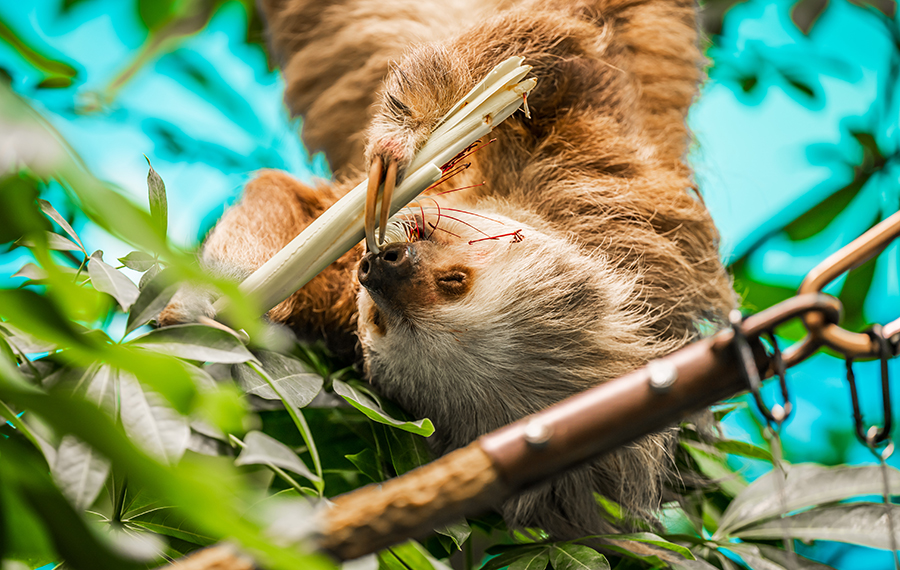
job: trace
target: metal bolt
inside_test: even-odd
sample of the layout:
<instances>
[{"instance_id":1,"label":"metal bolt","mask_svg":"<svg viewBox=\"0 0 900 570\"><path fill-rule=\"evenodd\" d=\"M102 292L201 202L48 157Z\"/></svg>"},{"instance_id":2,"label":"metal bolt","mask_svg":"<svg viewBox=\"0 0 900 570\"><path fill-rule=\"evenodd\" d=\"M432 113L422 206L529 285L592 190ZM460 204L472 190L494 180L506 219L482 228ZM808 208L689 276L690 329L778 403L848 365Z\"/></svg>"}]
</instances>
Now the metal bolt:
<instances>
[{"instance_id":1,"label":"metal bolt","mask_svg":"<svg viewBox=\"0 0 900 570\"><path fill-rule=\"evenodd\" d=\"M674 384L678 377L678 371L676 367L670 363L663 361L651 361L647 366L650 376L650 387L655 391L663 393L668 391L670 387Z\"/></svg>"},{"instance_id":2,"label":"metal bolt","mask_svg":"<svg viewBox=\"0 0 900 570\"><path fill-rule=\"evenodd\" d=\"M536 420L531 420L526 424L524 432L524 438L529 447L536 450L545 448L549 443L552 433L552 429L548 425Z\"/></svg>"}]
</instances>

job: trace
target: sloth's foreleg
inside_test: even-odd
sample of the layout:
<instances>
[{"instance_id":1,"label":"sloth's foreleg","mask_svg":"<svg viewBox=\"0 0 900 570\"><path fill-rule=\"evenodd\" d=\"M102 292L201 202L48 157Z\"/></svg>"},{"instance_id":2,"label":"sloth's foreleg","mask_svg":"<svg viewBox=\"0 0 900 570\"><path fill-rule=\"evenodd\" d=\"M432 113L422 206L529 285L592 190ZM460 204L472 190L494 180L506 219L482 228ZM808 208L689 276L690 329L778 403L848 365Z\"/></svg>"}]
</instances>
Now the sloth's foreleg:
<instances>
[{"instance_id":1,"label":"sloth's foreleg","mask_svg":"<svg viewBox=\"0 0 900 570\"><path fill-rule=\"evenodd\" d=\"M209 270L221 276L242 280L258 268L288 243L319 215L339 198L342 190L329 185L313 188L301 183L284 172L264 171L246 186L241 201L226 212L203 245L202 262ZM347 253L300 290L268 312L268 319L288 325L305 336L325 336L327 340L342 346L355 328L357 282L354 274L361 251L358 247ZM162 326L195 320L200 316L212 316L212 296L207 292L188 286L180 291L160 315L158 322Z\"/></svg>"}]
</instances>

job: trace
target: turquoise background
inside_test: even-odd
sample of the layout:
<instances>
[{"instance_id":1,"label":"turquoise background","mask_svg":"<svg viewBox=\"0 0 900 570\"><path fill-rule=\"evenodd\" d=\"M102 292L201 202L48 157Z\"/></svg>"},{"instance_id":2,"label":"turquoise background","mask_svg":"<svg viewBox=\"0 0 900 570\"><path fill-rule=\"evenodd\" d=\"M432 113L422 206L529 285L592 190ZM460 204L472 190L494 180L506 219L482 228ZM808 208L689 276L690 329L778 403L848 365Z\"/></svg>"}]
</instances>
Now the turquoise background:
<instances>
[{"instance_id":1,"label":"turquoise background","mask_svg":"<svg viewBox=\"0 0 900 570\"><path fill-rule=\"evenodd\" d=\"M877 130L879 146L886 155L897 151L898 102L887 96L897 86L888 66L897 53L876 17L841 0L834 0L807 37L789 21L790 2L755 0L736 5L726 16L723 32L707 52L714 66L689 119L697 139L691 157L705 199L721 231L721 256L729 262L744 258L751 280L795 289L812 266L900 207L900 164L890 163L873 177L827 229L804 241L790 241L782 227L850 181L854 171L843 162L858 160L862 151L847 131L865 125ZM95 174L117 185L137 203L146 203L146 155L167 183L170 237L177 244L193 248L259 168L281 168L304 180L330 176L323 156L309 157L296 135L300 122L290 120L281 101L283 84L279 73L268 70L262 49L245 41L247 15L240 3L228 3L216 13L206 29L151 60L128 82L111 105L91 114L80 111L137 53L148 34L130 1L88 0L61 15L58 0L0 1L0 17L31 43L44 46L79 69L74 86L63 89L36 89L41 75L0 41L0 66L13 75L13 88L32 102L74 147ZM871 463L874 458L854 439L843 361L821 354L789 372L796 411L783 430L785 453L790 462ZM866 321L886 323L900 316L900 245L895 243L879 257L863 310ZM813 547L798 547L814 558L841 569L892 568L889 553L820 542ZM865 417L869 423L881 423L878 363L858 363L857 368ZM757 414L751 405L725 419L727 435L763 444ZM104 249L109 260L126 254L130 249L77 217L74 224L89 249ZM23 250L0 255L0 282L7 286L20 280L9 277L28 260ZM751 480L769 467L746 461L740 467ZM745 92L739 80L749 70L756 71L757 85ZM60 190L47 197L63 212L67 208ZM812 88L813 98L785 78L793 77ZM892 377L900 376L900 364L891 362ZM843 285L840 279L829 291L837 293ZM895 409L900 409L900 397L894 389ZM772 402L772 385L765 392ZM900 467L900 456L890 462Z\"/></svg>"}]
</instances>

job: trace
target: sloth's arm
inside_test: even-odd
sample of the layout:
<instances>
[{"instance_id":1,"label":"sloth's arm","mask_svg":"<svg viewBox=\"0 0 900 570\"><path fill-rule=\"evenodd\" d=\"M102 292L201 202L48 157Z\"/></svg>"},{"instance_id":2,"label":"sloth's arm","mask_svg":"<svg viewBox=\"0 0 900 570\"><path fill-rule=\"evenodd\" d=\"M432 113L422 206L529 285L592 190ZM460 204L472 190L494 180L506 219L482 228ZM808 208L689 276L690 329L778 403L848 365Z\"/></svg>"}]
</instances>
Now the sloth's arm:
<instances>
[{"instance_id":1,"label":"sloth's arm","mask_svg":"<svg viewBox=\"0 0 900 570\"><path fill-rule=\"evenodd\" d=\"M605 146L607 153L617 154L631 144L622 139L638 137L654 146L657 157L676 166L687 150L688 136L684 120L700 77L694 5L691 0L602 0L590 2L537 2L504 12L440 43L429 44L407 52L389 72L368 135L366 158L370 164L375 156L399 162L400 174L445 112L496 64L511 56L523 56L539 83L527 100L533 111L530 121L517 114L501 126L498 147L502 145L508 171L561 151L540 144L555 135L580 138L589 132L600 141L592 147Z\"/></svg>"},{"instance_id":2,"label":"sloth's arm","mask_svg":"<svg viewBox=\"0 0 900 570\"><path fill-rule=\"evenodd\" d=\"M303 115L302 139L310 153L324 151L334 173L344 176L363 169L364 131L373 112L373 104L390 65L408 46L416 43L440 40L459 29L463 20L476 21L497 10L497 4L506 0L458 0L454 2L430 0L257 0L266 21L270 49L282 70L286 83L285 100L293 115Z\"/></svg>"},{"instance_id":3,"label":"sloth's arm","mask_svg":"<svg viewBox=\"0 0 900 570\"><path fill-rule=\"evenodd\" d=\"M264 171L246 186L241 201L225 213L202 247L202 263L213 272L240 280L252 273L290 241L313 220L339 198L342 190L326 185L315 188L302 184L285 173L276 171ZM355 270L361 251L356 247L286 300L269 311L268 316L271 320L289 325L297 331L340 341L355 329L356 299ZM159 323L165 325L193 321L199 316L212 314L211 297L206 293L187 287L182 289L160 316Z\"/></svg>"}]
</instances>

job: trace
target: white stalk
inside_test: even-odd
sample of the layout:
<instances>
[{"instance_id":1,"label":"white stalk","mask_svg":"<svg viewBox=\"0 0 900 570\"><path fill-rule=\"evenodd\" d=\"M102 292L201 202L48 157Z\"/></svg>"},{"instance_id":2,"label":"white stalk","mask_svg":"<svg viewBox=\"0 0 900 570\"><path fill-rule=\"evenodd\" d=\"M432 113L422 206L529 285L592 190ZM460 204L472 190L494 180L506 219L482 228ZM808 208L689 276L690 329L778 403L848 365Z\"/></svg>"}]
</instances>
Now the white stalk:
<instances>
[{"instance_id":1,"label":"white stalk","mask_svg":"<svg viewBox=\"0 0 900 570\"><path fill-rule=\"evenodd\" d=\"M389 210L391 216L404 207L440 178L442 166L507 118L522 104L524 95L536 85L535 79L521 80L532 67L522 64L523 57L512 57L497 66L447 113L411 162L406 178L394 191ZM291 295L364 238L364 215L367 182L363 181L327 210L239 286L243 292L257 297L262 308L267 311ZM227 298L221 298L213 305L217 314L227 307Z\"/></svg>"}]
</instances>

